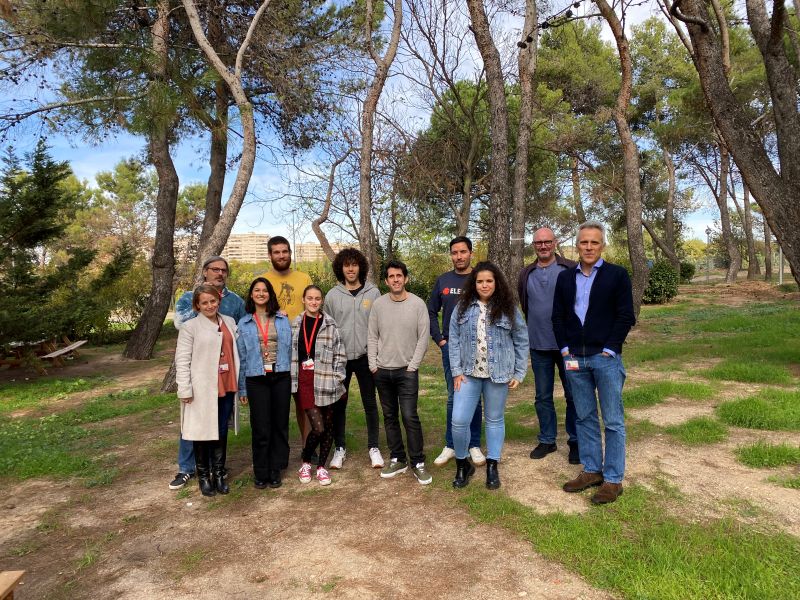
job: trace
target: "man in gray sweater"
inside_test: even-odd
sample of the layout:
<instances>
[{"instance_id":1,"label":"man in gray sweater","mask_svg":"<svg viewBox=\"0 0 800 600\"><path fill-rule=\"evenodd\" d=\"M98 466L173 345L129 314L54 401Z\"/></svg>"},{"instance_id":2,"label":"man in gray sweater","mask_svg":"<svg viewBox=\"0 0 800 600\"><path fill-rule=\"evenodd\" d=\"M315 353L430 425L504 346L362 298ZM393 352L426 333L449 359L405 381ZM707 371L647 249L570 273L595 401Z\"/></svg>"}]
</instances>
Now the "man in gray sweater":
<instances>
[{"instance_id":1,"label":"man in gray sweater","mask_svg":"<svg viewBox=\"0 0 800 600\"><path fill-rule=\"evenodd\" d=\"M426 472L422 429L417 410L419 381L418 369L427 349L429 324L428 310L424 301L406 290L408 271L404 263L394 260L387 263L384 270L384 276L389 292L375 301L369 316L368 339L368 357L369 369L373 373L383 412L387 441L391 454L391 461L381 470L381 477L390 478L405 472L408 466L399 420L401 414L403 422L413 472L420 484L427 485L433 478Z\"/></svg>"},{"instance_id":2,"label":"man in gray sweater","mask_svg":"<svg viewBox=\"0 0 800 600\"><path fill-rule=\"evenodd\" d=\"M336 447L330 465L330 469L341 469L346 455L346 411L349 387L353 373L356 376L365 413L368 437L369 457L373 468L384 468L384 460L378 447L379 431L379 420L374 379L369 367L367 357L367 343L368 321L373 303L382 295L377 287L367 280L368 264L365 255L355 248L344 248L335 257L332 268L339 284L330 290L325 297L324 309L337 323L347 356L346 373L344 385L346 392L342 399L334 404L333 433Z\"/></svg>"}]
</instances>

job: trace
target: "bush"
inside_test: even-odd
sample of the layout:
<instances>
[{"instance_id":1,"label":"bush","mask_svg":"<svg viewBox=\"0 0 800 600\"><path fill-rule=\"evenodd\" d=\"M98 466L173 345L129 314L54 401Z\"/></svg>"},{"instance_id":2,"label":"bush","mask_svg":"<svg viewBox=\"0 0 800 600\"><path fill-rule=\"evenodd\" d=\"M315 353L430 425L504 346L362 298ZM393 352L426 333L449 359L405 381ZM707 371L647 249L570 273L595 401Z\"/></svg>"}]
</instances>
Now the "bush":
<instances>
[{"instance_id":1,"label":"bush","mask_svg":"<svg viewBox=\"0 0 800 600\"><path fill-rule=\"evenodd\" d=\"M678 292L679 275L668 262L663 259L655 263L649 274L647 286L645 288L642 301L646 304L661 304L667 302L672 298L676 296Z\"/></svg>"},{"instance_id":2,"label":"bush","mask_svg":"<svg viewBox=\"0 0 800 600\"><path fill-rule=\"evenodd\" d=\"M680 262L680 284L686 284L691 283L696 271L696 265L692 262Z\"/></svg>"}]
</instances>

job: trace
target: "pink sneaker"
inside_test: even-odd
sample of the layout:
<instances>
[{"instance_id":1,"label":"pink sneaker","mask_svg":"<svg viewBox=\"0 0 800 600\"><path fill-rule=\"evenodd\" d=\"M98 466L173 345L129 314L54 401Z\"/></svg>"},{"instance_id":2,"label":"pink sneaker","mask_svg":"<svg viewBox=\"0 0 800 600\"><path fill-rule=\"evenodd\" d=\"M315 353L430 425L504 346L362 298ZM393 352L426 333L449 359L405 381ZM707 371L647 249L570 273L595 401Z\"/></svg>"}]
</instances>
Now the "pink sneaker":
<instances>
[{"instance_id":1,"label":"pink sneaker","mask_svg":"<svg viewBox=\"0 0 800 600\"><path fill-rule=\"evenodd\" d=\"M317 467L316 476L317 481L323 486L331 485L331 479L328 471L323 467Z\"/></svg>"},{"instance_id":2,"label":"pink sneaker","mask_svg":"<svg viewBox=\"0 0 800 600\"><path fill-rule=\"evenodd\" d=\"M310 463L304 462L298 472L299 476L300 483L309 483L312 479L311 475L311 471L312 467Z\"/></svg>"}]
</instances>

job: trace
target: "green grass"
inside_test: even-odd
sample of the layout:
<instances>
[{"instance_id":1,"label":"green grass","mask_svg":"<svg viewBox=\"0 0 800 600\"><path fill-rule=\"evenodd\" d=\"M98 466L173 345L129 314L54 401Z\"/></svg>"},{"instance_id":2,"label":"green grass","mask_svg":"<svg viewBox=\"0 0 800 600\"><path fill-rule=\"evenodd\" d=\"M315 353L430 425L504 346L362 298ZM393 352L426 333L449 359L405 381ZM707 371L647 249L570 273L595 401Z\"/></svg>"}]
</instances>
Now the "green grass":
<instances>
[{"instance_id":1,"label":"green grass","mask_svg":"<svg viewBox=\"0 0 800 600\"><path fill-rule=\"evenodd\" d=\"M629 442L634 442L651 437L663 431L663 428L653 423L648 419L638 420L630 419L626 419L626 440Z\"/></svg>"},{"instance_id":2,"label":"green grass","mask_svg":"<svg viewBox=\"0 0 800 600\"><path fill-rule=\"evenodd\" d=\"M51 404L59 401L74 393L92 389L99 386L106 380L102 377L89 377L73 379L40 379L32 381L24 381L0 384L0 415L23 409L37 408L47 404Z\"/></svg>"},{"instance_id":3,"label":"green grass","mask_svg":"<svg viewBox=\"0 0 800 600\"><path fill-rule=\"evenodd\" d=\"M658 381L656 382L644 383L632 388L626 388L623 392L623 400L625 408L632 408L650 406L661 402L670 397L684 398L694 400L701 400L713 397L714 391L709 385L700 383L668 381Z\"/></svg>"},{"instance_id":4,"label":"green grass","mask_svg":"<svg viewBox=\"0 0 800 600\"><path fill-rule=\"evenodd\" d=\"M700 523L686 522L670 515L657 494L636 486L627 486L624 494L615 504L591 509L587 514L542 514L502 494L488 492L479 486L472 486L462 500L479 521L506 527L529 541L535 550L547 558L569 565L591 584L630 598L669 600L709 600L727 598L800 598L800 578L796 577L800 556L800 540L787 534L757 532L734 520L716 520Z\"/></svg>"},{"instance_id":5,"label":"green grass","mask_svg":"<svg viewBox=\"0 0 800 600\"><path fill-rule=\"evenodd\" d=\"M747 466L757 468L772 468L789 465L800 465L800 446L791 446L787 444L771 444L763 440L748 446L740 447L736 449L736 455L739 462Z\"/></svg>"},{"instance_id":6,"label":"green grass","mask_svg":"<svg viewBox=\"0 0 800 600\"><path fill-rule=\"evenodd\" d=\"M677 425L665 427L664 431L675 438L682 443L689 445L700 445L717 443L726 439L728 434L725 425L709 417L696 417Z\"/></svg>"},{"instance_id":7,"label":"green grass","mask_svg":"<svg viewBox=\"0 0 800 600\"><path fill-rule=\"evenodd\" d=\"M19 479L43 476L66 476L78 474L88 479L88 484L104 485L114 478L112 467L98 459L96 450L102 448L119 439L122 434L116 426L88 428L84 425L101 422L112 418L151 411L158 408L175 404L175 396L171 394L151 395L142 390L107 395L92 399L79 407L37 418L32 417L13 419L0 417L0 474Z\"/></svg>"},{"instance_id":8,"label":"green grass","mask_svg":"<svg viewBox=\"0 0 800 600\"><path fill-rule=\"evenodd\" d=\"M768 479L769 481L777 484L783 487L800 490L800 476L783 477L781 476L770 476Z\"/></svg>"},{"instance_id":9,"label":"green grass","mask_svg":"<svg viewBox=\"0 0 800 600\"><path fill-rule=\"evenodd\" d=\"M791 383L793 379L786 366L764 361L756 361L742 362L738 358L724 360L704 372L703 375L711 379L735 381L749 383L786 384Z\"/></svg>"},{"instance_id":10,"label":"green grass","mask_svg":"<svg viewBox=\"0 0 800 600\"><path fill-rule=\"evenodd\" d=\"M756 395L746 398L723 403L717 409L717 413L721 420L730 425L754 429L800 431L800 390L786 391L788 390L766 389Z\"/></svg>"}]
</instances>

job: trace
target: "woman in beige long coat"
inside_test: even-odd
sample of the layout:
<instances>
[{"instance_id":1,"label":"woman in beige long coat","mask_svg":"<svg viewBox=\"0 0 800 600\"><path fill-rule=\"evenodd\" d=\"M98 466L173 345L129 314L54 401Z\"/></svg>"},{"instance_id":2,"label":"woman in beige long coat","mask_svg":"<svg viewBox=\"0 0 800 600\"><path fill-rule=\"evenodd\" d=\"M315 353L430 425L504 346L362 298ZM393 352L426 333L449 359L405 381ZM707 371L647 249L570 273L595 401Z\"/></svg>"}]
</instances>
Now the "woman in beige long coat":
<instances>
[{"instance_id":1,"label":"woman in beige long coat","mask_svg":"<svg viewBox=\"0 0 800 600\"><path fill-rule=\"evenodd\" d=\"M216 288L208 284L203 284L194 289L192 306L199 316L186 322L180 330L175 355L178 396L181 401L181 431L183 439L193 441L199 487L203 495L227 494L229 490L225 469L228 423L233 412L234 418L234 431L238 434L238 407L235 401L238 388L239 359L236 345L237 327L233 319L218 312L220 297Z\"/></svg>"}]
</instances>

